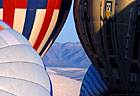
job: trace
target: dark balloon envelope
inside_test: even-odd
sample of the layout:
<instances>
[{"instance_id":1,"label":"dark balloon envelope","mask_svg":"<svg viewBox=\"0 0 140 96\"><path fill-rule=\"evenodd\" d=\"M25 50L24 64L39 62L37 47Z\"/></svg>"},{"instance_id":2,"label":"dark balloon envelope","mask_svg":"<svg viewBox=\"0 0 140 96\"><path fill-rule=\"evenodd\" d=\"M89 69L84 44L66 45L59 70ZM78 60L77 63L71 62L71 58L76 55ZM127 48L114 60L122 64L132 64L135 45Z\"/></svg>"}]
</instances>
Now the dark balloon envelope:
<instances>
[{"instance_id":1,"label":"dark balloon envelope","mask_svg":"<svg viewBox=\"0 0 140 96\"><path fill-rule=\"evenodd\" d=\"M29 41L35 50L39 53L42 58L44 55L50 47L58 35L64 24L69 12L72 0L0 0L0 19L4 21L8 24L14 29L24 35Z\"/></svg>"},{"instance_id":2,"label":"dark balloon envelope","mask_svg":"<svg viewBox=\"0 0 140 96\"><path fill-rule=\"evenodd\" d=\"M116 94L124 94L128 93L135 94L139 94L140 92L140 85L139 87L140 81L139 67L140 63L140 46L139 48L140 42L140 1L136 0L75 0L74 9L74 16L77 32L79 36L81 42L87 54L92 62L105 83L108 87L110 91L109 92L109 93Z\"/></svg>"}]
</instances>

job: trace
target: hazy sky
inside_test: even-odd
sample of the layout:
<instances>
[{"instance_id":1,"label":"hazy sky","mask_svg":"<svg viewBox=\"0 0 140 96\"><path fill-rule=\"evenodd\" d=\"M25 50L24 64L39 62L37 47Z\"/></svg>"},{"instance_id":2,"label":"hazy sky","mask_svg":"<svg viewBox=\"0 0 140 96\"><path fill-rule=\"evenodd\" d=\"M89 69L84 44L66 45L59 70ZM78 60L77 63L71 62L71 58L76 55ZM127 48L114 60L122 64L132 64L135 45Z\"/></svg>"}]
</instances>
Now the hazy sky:
<instances>
[{"instance_id":1,"label":"hazy sky","mask_svg":"<svg viewBox=\"0 0 140 96\"><path fill-rule=\"evenodd\" d=\"M70 42L80 42L76 32L74 21L73 16L73 2L72 4L71 9L68 17L65 24L64 23L64 28L63 26L62 30L57 38L55 42L59 42L63 43Z\"/></svg>"}]
</instances>

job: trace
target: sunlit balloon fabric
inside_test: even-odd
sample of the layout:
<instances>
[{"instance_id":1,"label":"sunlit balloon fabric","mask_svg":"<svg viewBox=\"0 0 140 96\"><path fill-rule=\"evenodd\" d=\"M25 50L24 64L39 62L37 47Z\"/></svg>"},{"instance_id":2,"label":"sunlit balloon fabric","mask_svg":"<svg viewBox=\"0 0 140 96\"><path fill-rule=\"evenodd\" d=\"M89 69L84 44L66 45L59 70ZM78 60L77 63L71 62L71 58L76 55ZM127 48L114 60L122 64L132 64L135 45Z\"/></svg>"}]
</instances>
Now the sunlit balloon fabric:
<instances>
[{"instance_id":1,"label":"sunlit balloon fabric","mask_svg":"<svg viewBox=\"0 0 140 96\"><path fill-rule=\"evenodd\" d=\"M42 60L38 54L32 47L28 41L27 42L26 38L19 33L12 29L5 23L2 21L0 21L0 96L51 96L52 91L51 90L51 85L49 77L46 71L45 70Z\"/></svg>"},{"instance_id":2,"label":"sunlit balloon fabric","mask_svg":"<svg viewBox=\"0 0 140 96\"><path fill-rule=\"evenodd\" d=\"M0 19L4 21L8 24L14 29L24 35L29 41L35 50L43 57L44 55L47 51L56 38L60 31L66 19L70 8L71 2L71 0L0 0Z\"/></svg>"}]
</instances>

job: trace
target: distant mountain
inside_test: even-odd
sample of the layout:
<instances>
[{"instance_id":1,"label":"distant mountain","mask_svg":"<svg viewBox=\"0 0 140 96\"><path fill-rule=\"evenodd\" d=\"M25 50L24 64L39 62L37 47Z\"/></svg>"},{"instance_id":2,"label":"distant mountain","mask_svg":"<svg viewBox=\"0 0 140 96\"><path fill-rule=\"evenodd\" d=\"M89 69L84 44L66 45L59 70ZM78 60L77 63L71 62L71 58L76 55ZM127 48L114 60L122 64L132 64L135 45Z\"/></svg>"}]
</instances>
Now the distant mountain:
<instances>
[{"instance_id":1,"label":"distant mountain","mask_svg":"<svg viewBox=\"0 0 140 96\"><path fill-rule=\"evenodd\" d=\"M81 43L73 43L69 42L71 43L54 43L50 49L44 57L43 60L45 62L46 66L53 67L65 67L80 68L87 68L89 67L91 63L86 54L84 51L84 50L81 45Z\"/></svg>"}]
</instances>

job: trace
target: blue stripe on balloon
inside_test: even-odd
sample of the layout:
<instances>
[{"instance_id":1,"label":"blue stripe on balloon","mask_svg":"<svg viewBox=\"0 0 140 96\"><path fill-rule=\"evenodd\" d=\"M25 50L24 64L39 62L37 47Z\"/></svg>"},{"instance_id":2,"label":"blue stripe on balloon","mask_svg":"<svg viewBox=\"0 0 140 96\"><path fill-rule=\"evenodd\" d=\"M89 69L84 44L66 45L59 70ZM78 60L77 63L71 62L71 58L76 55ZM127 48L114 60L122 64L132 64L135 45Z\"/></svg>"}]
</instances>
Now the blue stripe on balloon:
<instances>
[{"instance_id":1,"label":"blue stripe on balloon","mask_svg":"<svg viewBox=\"0 0 140 96\"><path fill-rule=\"evenodd\" d=\"M3 8L3 0L0 0L0 8Z\"/></svg>"},{"instance_id":2,"label":"blue stripe on balloon","mask_svg":"<svg viewBox=\"0 0 140 96\"><path fill-rule=\"evenodd\" d=\"M103 81L100 76L97 72L94 66L92 64L89 69L92 71L94 72L92 73L95 73L96 78L97 76L98 82L102 83L100 84L103 88L104 89L107 91L108 89L104 82Z\"/></svg>"},{"instance_id":3,"label":"blue stripe on balloon","mask_svg":"<svg viewBox=\"0 0 140 96\"><path fill-rule=\"evenodd\" d=\"M27 9L37 9L38 1L39 0L26 0L28 1L27 4Z\"/></svg>"},{"instance_id":4,"label":"blue stripe on balloon","mask_svg":"<svg viewBox=\"0 0 140 96\"><path fill-rule=\"evenodd\" d=\"M47 4L48 0L28 0L28 3L27 8L34 9L46 9L47 8Z\"/></svg>"},{"instance_id":5,"label":"blue stripe on balloon","mask_svg":"<svg viewBox=\"0 0 140 96\"><path fill-rule=\"evenodd\" d=\"M55 36L56 30L53 30L52 34L51 35L48 40L39 54L41 56L47 47L54 36Z\"/></svg>"},{"instance_id":6,"label":"blue stripe on balloon","mask_svg":"<svg viewBox=\"0 0 140 96\"><path fill-rule=\"evenodd\" d=\"M29 40L30 35L32 30L35 18L36 13L37 1L38 0L28 0L27 5L26 17L24 26L23 33L22 34Z\"/></svg>"},{"instance_id":7,"label":"blue stripe on balloon","mask_svg":"<svg viewBox=\"0 0 140 96\"><path fill-rule=\"evenodd\" d=\"M23 32L22 34L29 40L30 35L32 30L35 18L36 13L36 9L32 9L32 10L27 9L25 22Z\"/></svg>"},{"instance_id":8,"label":"blue stripe on balloon","mask_svg":"<svg viewBox=\"0 0 140 96\"><path fill-rule=\"evenodd\" d=\"M37 8L40 9L46 9L47 8L47 4L48 0L38 0Z\"/></svg>"},{"instance_id":9,"label":"blue stripe on balloon","mask_svg":"<svg viewBox=\"0 0 140 96\"><path fill-rule=\"evenodd\" d=\"M27 7L26 17L24 27L22 35L23 34L29 41L30 34L31 34L35 19L36 14L36 10L39 8L42 9L46 9L47 5L47 0L28 0Z\"/></svg>"}]
</instances>

